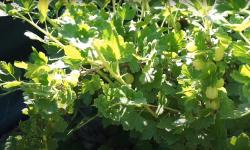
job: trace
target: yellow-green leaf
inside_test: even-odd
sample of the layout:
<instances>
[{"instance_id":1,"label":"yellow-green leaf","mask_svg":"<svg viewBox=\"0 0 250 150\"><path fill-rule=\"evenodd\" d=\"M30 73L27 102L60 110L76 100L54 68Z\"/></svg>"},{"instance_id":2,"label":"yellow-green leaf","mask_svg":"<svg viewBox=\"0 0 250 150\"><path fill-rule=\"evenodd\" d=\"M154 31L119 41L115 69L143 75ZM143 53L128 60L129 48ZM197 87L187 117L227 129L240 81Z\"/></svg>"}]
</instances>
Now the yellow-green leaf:
<instances>
[{"instance_id":1,"label":"yellow-green leaf","mask_svg":"<svg viewBox=\"0 0 250 150\"><path fill-rule=\"evenodd\" d=\"M79 49L78 51L74 46L68 45L64 47L64 51L66 56L72 59L82 60L82 57L80 51L79 53Z\"/></svg>"},{"instance_id":2,"label":"yellow-green leaf","mask_svg":"<svg viewBox=\"0 0 250 150\"><path fill-rule=\"evenodd\" d=\"M171 13L169 7L166 7L163 12L163 16L166 17L168 17Z\"/></svg>"},{"instance_id":3,"label":"yellow-green leaf","mask_svg":"<svg viewBox=\"0 0 250 150\"><path fill-rule=\"evenodd\" d=\"M29 112L28 108L24 108L23 110L22 108L22 114L27 115L28 115L28 110Z\"/></svg>"},{"instance_id":4,"label":"yellow-green leaf","mask_svg":"<svg viewBox=\"0 0 250 150\"><path fill-rule=\"evenodd\" d=\"M9 63L3 62L5 61L0 61L0 70L3 70L1 71L8 74L12 74L13 75L14 74L14 70L13 66Z\"/></svg>"},{"instance_id":5,"label":"yellow-green leaf","mask_svg":"<svg viewBox=\"0 0 250 150\"><path fill-rule=\"evenodd\" d=\"M226 49L222 46L220 46L216 48L215 51L215 55L214 60L217 61L221 61L223 59L224 55L224 49Z\"/></svg>"},{"instance_id":6,"label":"yellow-green leaf","mask_svg":"<svg viewBox=\"0 0 250 150\"><path fill-rule=\"evenodd\" d=\"M124 44L125 45L123 37L122 37L118 35L119 36L112 36L112 38L108 40L103 40L95 39L93 42L93 47L102 54L104 55L106 54L107 56L107 52L112 52L110 53L116 60L120 60L121 58L121 53L120 48L124 48ZM109 50L109 47L111 51L106 51Z\"/></svg>"},{"instance_id":7,"label":"yellow-green leaf","mask_svg":"<svg viewBox=\"0 0 250 150\"><path fill-rule=\"evenodd\" d=\"M121 57L120 48L120 46L122 46L124 45L124 41L123 37L122 37L118 35L117 37L113 37L110 41L107 42L108 44L112 49L114 54L115 54L115 57L118 61Z\"/></svg>"},{"instance_id":8,"label":"yellow-green leaf","mask_svg":"<svg viewBox=\"0 0 250 150\"><path fill-rule=\"evenodd\" d=\"M92 44L93 44L93 47L97 50L99 50L103 47L105 47L105 41L104 40L96 39L95 39Z\"/></svg>"},{"instance_id":9,"label":"yellow-green leaf","mask_svg":"<svg viewBox=\"0 0 250 150\"><path fill-rule=\"evenodd\" d=\"M41 16L40 17L40 21L43 22L45 21L47 16L49 4L50 2L50 0L39 0L38 3L38 8L40 12Z\"/></svg>"},{"instance_id":10,"label":"yellow-green leaf","mask_svg":"<svg viewBox=\"0 0 250 150\"><path fill-rule=\"evenodd\" d=\"M192 52L197 50L197 45L196 47L195 42L191 42L187 44L186 47L188 51Z\"/></svg>"},{"instance_id":11,"label":"yellow-green leaf","mask_svg":"<svg viewBox=\"0 0 250 150\"><path fill-rule=\"evenodd\" d=\"M7 89L19 86L23 83L20 81L9 81L11 82L7 82L2 86Z\"/></svg>"},{"instance_id":12,"label":"yellow-green leaf","mask_svg":"<svg viewBox=\"0 0 250 150\"><path fill-rule=\"evenodd\" d=\"M246 76L250 78L250 66L248 65L242 65L240 69L240 74L244 76Z\"/></svg>"},{"instance_id":13,"label":"yellow-green leaf","mask_svg":"<svg viewBox=\"0 0 250 150\"><path fill-rule=\"evenodd\" d=\"M39 52L38 55L40 59L42 59L46 64L48 62L48 58L46 56L43 52Z\"/></svg>"},{"instance_id":14,"label":"yellow-green leaf","mask_svg":"<svg viewBox=\"0 0 250 150\"><path fill-rule=\"evenodd\" d=\"M15 61L14 64L14 66L18 68L27 69L28 68L28 64L22 61Z\"/></svg>"}]
</instances>

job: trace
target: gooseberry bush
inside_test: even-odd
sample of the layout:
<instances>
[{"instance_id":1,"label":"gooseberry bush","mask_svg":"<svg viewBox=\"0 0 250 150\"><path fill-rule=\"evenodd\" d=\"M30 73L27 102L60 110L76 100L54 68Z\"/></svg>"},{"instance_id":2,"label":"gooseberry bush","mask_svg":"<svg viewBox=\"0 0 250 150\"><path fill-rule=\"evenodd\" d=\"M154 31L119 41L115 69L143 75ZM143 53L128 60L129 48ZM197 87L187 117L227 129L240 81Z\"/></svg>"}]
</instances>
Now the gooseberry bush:
<instances>
[{"instance_id":1,"label":"gooseberry bush","mask_svg":"<svg viewBox=\"0 0 250 150\"><path fill-rule=\"evenodd\" d=\"M28 61L16 61L12 64L1 61L0 66L0 84L2 89L8 93L18 90L23 90L24 103L28 106L22 110L23 114L28 116L28 120L20 122L19 126L6 140L5 149L28 149L51 150L60 148L60 143L95 119L101 119L103 127L114 126L120 126L129 133L131 138L145 142L138 149L150 148L150 144L155 143L151 149L188 150L250 150L250 144L249 138L250 104L250 13L248 0L153 0L95 0L73 1L61 0L57 1L41 0L16 0L0 3L0 14L23 20L41 32L40 36L28 31L23 33L33 40L37 40L44 44L44 51L34 48ZM77 119L82 108L96 110L91 114L83 114L81 120Z\"/></svg>"}]
</instances>

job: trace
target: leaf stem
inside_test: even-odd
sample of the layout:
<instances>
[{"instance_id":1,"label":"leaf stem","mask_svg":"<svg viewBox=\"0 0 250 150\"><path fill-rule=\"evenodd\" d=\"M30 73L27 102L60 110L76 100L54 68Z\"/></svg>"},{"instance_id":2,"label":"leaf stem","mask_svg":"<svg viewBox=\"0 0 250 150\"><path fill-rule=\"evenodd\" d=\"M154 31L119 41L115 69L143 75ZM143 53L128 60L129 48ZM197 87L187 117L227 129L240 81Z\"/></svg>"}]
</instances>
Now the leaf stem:
<instances>
[{"instance_id":1,"label":"leaf stem","mask_svg":"<svg viewBox=\"0 0 250 150\"><path fill-rule=\"evenodd\" d=\"M144 107L154 118L158 118L158 117L155 112L151 110L151 109L148 105L144 105Z\"/></svg>"},{"instance_id":2,"label":"leaf stem","mask_svg":"<svg viewBox=\"0 0 250 150\"><path fill-rule=\"evenodd\" d=\"M18 89L11 90L4 93L2 93L1 92L0 97L3 96L4 96L16 91L21 90L21 88L16 88Z\"/></svg>"},{"instance_id":3,"label":"leaf stem","mask_svg":"<svg viewBox=\"0 0 250 150\"><path fill-rule=\"evenodd\" d=\"M70 130L67 134L68 135L72 134L73 132L83 127L84 126L98 117L98 114L95 115L91 117L86 121L84 121L82 120L77 126Z\"/></svg>"},{"instance_id":4,"label":"leaf stem","mask_svg":"<svg viewBox=\"0 0 250 150\"><path fill-rule=\"evenodd\" d=\"M170 107L164 106L164 109L177 113L180 113L180 111L176 109ZM145 104L150 107L154 107L157 108L157 106L150 104Z\"/></svg>"},{"instance_id":5,"label":"leaf stem","mask_svg":"<svg viewBox=\"0 0 250 150\"><path fill-rule=\"evenodd\" d=\"M167 17L165 16L160 26L161 29L164 25L166 21Z\"/></svg>"},{"instance_id":6,"label":"leaf stem","mask_svg":"<svg viewBox=\"0 0 250 150\"><path fill-rule=\"evenodd\" d=\"M116 5L115 0L112 0L112 2L113 12L116 13L116 8L115 3Z\"/></svg>"},{"instance_id":7,"label":"leaf stem","mask_svg":"<svg viewBox=\"0 0 250 150\"><path fill-rule=\"evenodd\" d=\"M250 44L250 42L241 31L240 33L239 31L239 35L245 40L245 43L246 41L249 46Z\"/></svg>"}]
</instances>

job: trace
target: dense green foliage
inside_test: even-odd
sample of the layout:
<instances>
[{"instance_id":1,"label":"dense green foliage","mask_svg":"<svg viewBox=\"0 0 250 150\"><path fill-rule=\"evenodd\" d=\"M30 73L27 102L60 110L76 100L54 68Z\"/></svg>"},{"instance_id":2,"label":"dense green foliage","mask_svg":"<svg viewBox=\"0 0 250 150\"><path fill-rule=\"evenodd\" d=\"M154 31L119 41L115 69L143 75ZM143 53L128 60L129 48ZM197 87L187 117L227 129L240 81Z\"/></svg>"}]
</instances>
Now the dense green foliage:
<instances>
[{"instance_id":1,"label":"dense green foliage","mask_svg":"<svg viewBox=\"0 0 250 150\"><path fill-rule=\"evenodd\" d=\"M34 48L29 62L15 62L14 65L0 62L1 87L8 92L22 89L27 108L23 109L23 114L28 115L29 119L20 123L20 132L15 132L6 140L5 149L38 149L49 150L58 148L58 143L90 122L98 117L102 118L103 126L120 125L124 130L129 131L131 137L145 142L140 149L150 148L150 143L154 142L158 145L157 149L184 150L221 150L225 149L234 150L250 150L249 131L250 83L250 19L249 2L245 0L216 0L181 0L177 1L155 0L127 0L118 2L107 0L103 1L99 0L79 2L67 2L67 0L54 1L44 0L35 1L31 0L18 0L9 4L0 3L1 14L5 14L26 21L43 33L45 37L40 37L30 32L25 33L29 38L43 42L46 54ZM81 121L74 121L82 105L98 110L96 114L83 117ZM25 70L24 77L21 81L20 70ZM43 28L39 27L36 23L38 21L43 24ZM65 8L61 15L60 8Z\"/></svg>"}]
</instances>

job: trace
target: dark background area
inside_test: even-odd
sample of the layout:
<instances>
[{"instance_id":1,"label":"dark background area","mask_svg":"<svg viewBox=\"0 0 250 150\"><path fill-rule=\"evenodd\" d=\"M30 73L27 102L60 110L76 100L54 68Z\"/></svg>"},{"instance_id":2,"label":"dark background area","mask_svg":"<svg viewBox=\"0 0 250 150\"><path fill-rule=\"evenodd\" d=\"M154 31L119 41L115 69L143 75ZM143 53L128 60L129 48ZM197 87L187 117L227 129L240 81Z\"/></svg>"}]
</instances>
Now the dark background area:
<instances>
[{"instance_id":1,"label":"dark background area","mask_svg":"<svg viewBox=\"0 0 250 150\"><path fill-rule=\"evenodd\" d=\"M0 17L0 61L4 61L12 63L16 60L23 61L28 60L29 56L32 51L31 47L33 46L39 50L43 49L41 44L38 42L30 39L23 34L27 31L31 31L37 34L41 34L34 29L26 23L25 23L18 19L14 19L10 17ZM24 118L21 113L21 109L25 106L22 99L22 94L21 90L7 95L0 97L0 137L17 126L19 121Z\"/></svg>"}]
</instances>

